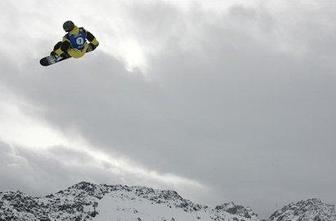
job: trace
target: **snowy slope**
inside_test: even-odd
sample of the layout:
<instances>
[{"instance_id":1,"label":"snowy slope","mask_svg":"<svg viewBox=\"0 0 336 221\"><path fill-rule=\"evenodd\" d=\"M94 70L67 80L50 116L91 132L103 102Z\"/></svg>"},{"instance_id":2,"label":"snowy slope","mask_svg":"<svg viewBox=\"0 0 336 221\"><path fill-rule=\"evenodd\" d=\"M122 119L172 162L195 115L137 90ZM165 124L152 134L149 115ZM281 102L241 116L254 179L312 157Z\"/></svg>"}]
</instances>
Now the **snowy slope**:
<instances>
[{"instance_id":1,"label":"snowy slope","mask_svg":"<svg viewBox=\"0 0 336 221\"><path fill-rule=\"evenodd\" d=\"M304 201L300 201L296 203L292 203L283 207L282 209L278 210L270 216L269 221L326 221L336 221L336 211L334 205L329 205L325 203L318 199L309 199Z\"/></svg>"},{"instance_id":2,"label":"snowy slope","mask_svg":"<svg viewBox=\"0 0 336 221\"><path fill-rule=\"evenodd\" d=\"M144 193L138 194L139 189L134 189L128 192L118 191L109 194L100 201L100 205L98 208L99 215L95 220L99 221L114 220L126 221L131 220L165 220L169 221L174 220L181 220L185 221L200 220L208 221L217 220L242 220L240 221L258 220L256 214L251 211L251 214L246 214L247 217L228 213L221 207L212 208L193 203L180 197L175 191L164 191L148 189L145 189ZM108 219L112 217L115 219Z\"/></svg>"},{"instance_id":3,"label":"snowy slope","mask_svg":"<svg viewBox=\"0 0 336 221\"><path fill-rule=\"evenodd\" d=\"M227 203L213 208L203 205L196 204L183 198L174 191L166 190L157 190L145 187L117 185L99 185L86 182L82 182L61 191L42 197L32 197L20 192L8 192L0 193L0 221L9 220L31 221L36 220L47 221L51 220L82 221L86 220L101 221L164 221L189 221L194 220L217 221L257 221L258 217L251 209L231 203Z\"/></svg>"}]
</instances>

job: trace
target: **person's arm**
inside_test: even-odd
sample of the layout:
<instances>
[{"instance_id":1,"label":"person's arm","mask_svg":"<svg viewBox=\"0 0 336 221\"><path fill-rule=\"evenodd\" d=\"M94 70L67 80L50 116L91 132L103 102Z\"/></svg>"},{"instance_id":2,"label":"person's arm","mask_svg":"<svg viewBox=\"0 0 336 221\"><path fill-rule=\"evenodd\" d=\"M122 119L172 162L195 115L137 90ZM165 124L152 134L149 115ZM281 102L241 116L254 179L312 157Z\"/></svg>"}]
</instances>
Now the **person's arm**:
<instances>
[{"instance_id":1,"label":"person's arm","mask_svg":"<svg viewBox=\"0 0 336 221\"><path fill-rule=\"evenodd\" d=\"M89 42L89 47L93 50L95 50L96 47L98 47L99 43L95 37L91 32L87 31L84 29L85 30L87 35L87 39L90 43Z\"/></svg>"}]
</instances>

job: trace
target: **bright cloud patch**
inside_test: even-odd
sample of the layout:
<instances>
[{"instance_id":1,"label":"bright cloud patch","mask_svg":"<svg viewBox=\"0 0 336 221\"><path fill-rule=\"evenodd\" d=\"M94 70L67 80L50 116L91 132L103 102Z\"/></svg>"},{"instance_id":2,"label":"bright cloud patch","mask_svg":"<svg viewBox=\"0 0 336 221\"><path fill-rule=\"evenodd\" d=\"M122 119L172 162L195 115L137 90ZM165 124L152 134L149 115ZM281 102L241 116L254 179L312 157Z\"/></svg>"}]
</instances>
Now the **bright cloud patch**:
<instances>
[{"instance_id":1,"label":"bright cloud patch","mask_svg":"<svg viewBox=\"0 0 336 221\"><path fill-rule=\"evenodd\" d=\"M107 154L93 147L79 135L73 134L67 135L53 128L46 122L34 116L34 109L31 105L27 104L2 90L2 95L0 98L0 141L9 144L13 149L12 156L18 166L22 163L16 159L26 159L20 156L15 149L19 148L18 150L23 148L31 152L60 162L67 167L86 167L87 169L94 168L98 170L104 171L106 177L112 174L123 177L131 177L131 179L141 179L144 183L151 183L155 185L165 185L169 186L174 185L177 189L180 186L188 186L194 188L204 188L198 182L170 174L163 175L154 170L149 170L144 168L139 165L134 164L128 159L121 157L115 157ZM24 160L25 164L29 164L29 160ZM14 163L11 161L7 166Z\"/></svg>"}]
</instances>

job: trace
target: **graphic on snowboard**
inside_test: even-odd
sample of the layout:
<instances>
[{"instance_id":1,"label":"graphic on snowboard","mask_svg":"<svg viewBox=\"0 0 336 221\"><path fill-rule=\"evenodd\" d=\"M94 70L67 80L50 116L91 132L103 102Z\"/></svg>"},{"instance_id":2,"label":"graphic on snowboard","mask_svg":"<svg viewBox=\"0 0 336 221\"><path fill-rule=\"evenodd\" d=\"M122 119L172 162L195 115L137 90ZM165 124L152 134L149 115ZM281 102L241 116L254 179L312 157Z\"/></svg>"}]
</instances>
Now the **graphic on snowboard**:
<instances>
[{"instance_id":1,"label":"graphic on snowboard","mask_svg":"<svg viewBox=\"0 0 336 221\"><path fill-rule=\"evenodd\" d=\"M40 64L43 66L48 66L64 60L69 58L71 57L63 57L59 56L57 57L50 55L48 56L47 56L43 58L40 60Z\"/></svg>"},{"instance_id":2,"label":"graphic on snowboard","mask_svg":"<svg viewBox=\"0 0 336 221\"><path fill-rule=\"evenodd\" d=\"M84 56L88 52L95 50L99 43L93 34L82 27L78 27L71 21L66 21L63 25L64 31L68 33L63 37L63 40L59 42L55 45L53 50L50 55L45 57L40 60L40 64L43 66L48 66L54 64L72 57L75 58L80 58Z\"/></svg>"}]
</instances>

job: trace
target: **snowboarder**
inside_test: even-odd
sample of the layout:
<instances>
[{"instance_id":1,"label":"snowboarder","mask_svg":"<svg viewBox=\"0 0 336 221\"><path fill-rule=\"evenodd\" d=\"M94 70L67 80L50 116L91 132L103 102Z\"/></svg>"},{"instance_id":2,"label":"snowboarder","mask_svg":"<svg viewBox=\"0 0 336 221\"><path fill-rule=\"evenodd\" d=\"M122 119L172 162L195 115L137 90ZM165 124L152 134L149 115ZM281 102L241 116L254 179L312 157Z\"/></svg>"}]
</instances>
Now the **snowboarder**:
<instances>
[{"instance_id":1,"label":"snowboarder","mask_svg":"<svg viewBox=\"0 0 336 221\"><path fill-rule=\"evenodd\" d=\"M85 53L95 50L99 43L92 33L86 30L82 27L78 27L71 21L66 21L63 25L64 31L68 33L63 37L63 40L59 42L55 45L53 50L50 54L50 56L45 57L40 60L41 65L46 66L53 64L71 57L76 58L80 58L85 55Z\"/></svg>"}]
</instances>

